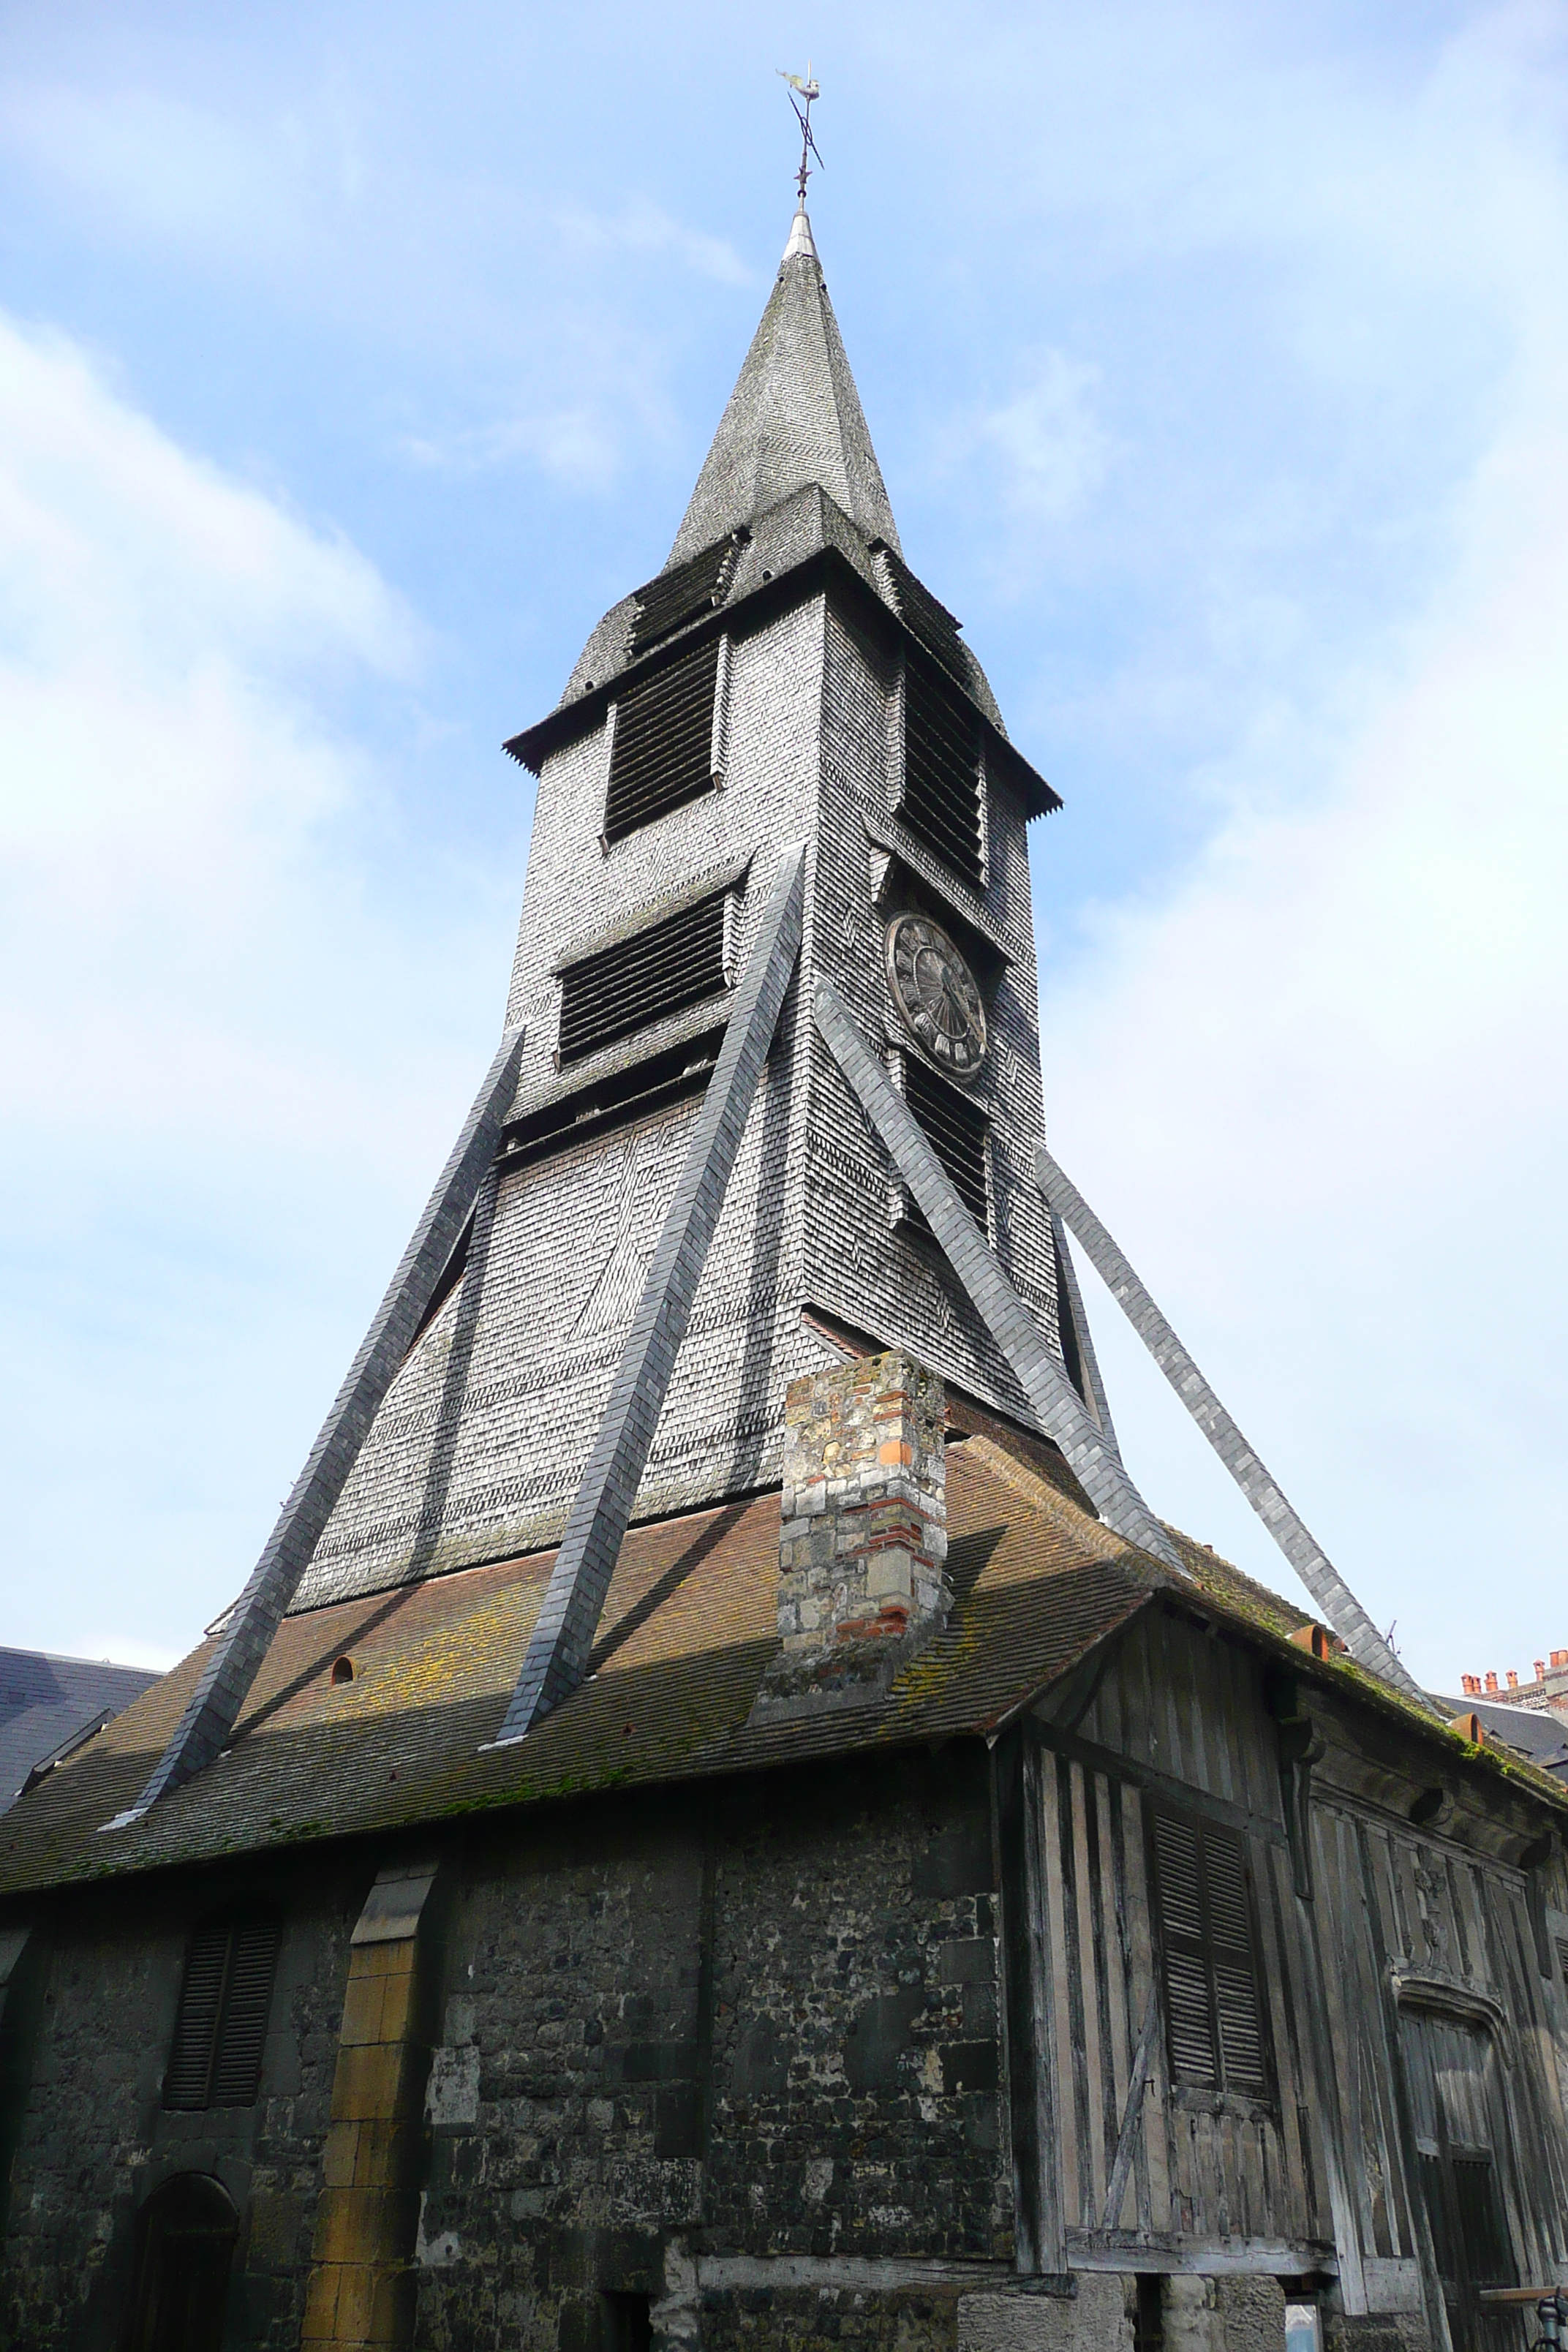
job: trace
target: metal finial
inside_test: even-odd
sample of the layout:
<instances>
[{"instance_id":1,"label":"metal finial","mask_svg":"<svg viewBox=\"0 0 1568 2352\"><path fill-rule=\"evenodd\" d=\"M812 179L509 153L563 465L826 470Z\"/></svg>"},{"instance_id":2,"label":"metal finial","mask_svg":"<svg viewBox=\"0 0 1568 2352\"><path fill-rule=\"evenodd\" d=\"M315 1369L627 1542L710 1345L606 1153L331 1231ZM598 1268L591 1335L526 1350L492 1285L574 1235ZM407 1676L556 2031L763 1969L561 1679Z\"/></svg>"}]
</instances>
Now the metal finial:
<instances>
[{"instance_id":1,"label":"metal finial","mask_svg":"<svg viewBox=\"0 0 1568 2352\"><path fill-rule=\"evenodd\" d=\"M819 85L813 75L810 59L805 79L784 69L776 69L786 82L789 97L802 133L801 161L796 176L799 206L805 209L806 183L810 173L809 157L815 156L819 166L823 162L809 123L811 104L820 94Z\"/></svg>"}]
</instances>

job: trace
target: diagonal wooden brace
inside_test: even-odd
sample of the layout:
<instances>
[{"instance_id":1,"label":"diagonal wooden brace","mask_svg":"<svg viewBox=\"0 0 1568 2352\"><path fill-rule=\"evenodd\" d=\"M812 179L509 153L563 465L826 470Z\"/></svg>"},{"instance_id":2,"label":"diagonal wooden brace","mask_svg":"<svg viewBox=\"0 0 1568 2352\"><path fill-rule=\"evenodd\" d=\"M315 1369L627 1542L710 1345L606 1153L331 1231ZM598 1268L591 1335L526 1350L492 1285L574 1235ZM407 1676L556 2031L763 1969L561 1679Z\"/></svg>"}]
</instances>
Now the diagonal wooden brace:
<instances>
[{"instance_id":1,"label":"diagonal wooden brace","mask_svg":"<svg viewBox=\"0 0 1568 2352\"><path fill-rule=\"evenodd\" d=\"M157 1800L201 1770L227 1744L241 1707L383 1401L410 1346L495 1154L515 1089L523 1037L521 1028L505 1034L385 1295L251 1577L237 1602L184 1716L135 1805L101 1826L111 1831L140 1819Z\"/></svg>"},{"instance_id":2,"label":"diagonal wooden brace","mask_svg":"<svg viewBox=\"0 0 1568 2352\"><path fill-rule=\"evenodd\" d=\"M574 1691L581 1682L733 1165L799 951L803 934L805 849L797 844L782 853L755 941L742 977L717 1062L688 1145L687 1156L581 1482L568 1517L550 1582L503 1724L492 1746L512 1745Z\"/></svg>"},{"instance_id":3,"label":"diagonal wooden brace","mask_svg":"<svg viewBox=\"0 0 1568 2352\"><path fill-rule=\"evenodd\" d=\"M1356 1663L1430 1709L1429 1703L1294 1511L1205 1381L1120 1249L1043 1144L1036 1151L1037 1179L1050 1212L1066 1222L1181 1400L1281 1549L1331 1628L1344 1640Z\"/></svg>"},{"instance_id":4,"label":"diagonal wooden brace","mask_svg":"<svg viewBox=\"0 0 1568 2352\"><path fill-rule=\"evenodd\" d=\"M1012 1368L1042 1426L1058 1444L1102 1519L1124 1538L1152 1554L1184 1579L1189 1575L1171 1538L1149 1510L1108 1440L1094 1424L1030 1313L982 1235L921 1129L830 981L822 977L816 982L813 1006L816 1025L924 1214L959 1281Z\"/></svg>"},{"instance_id":5,"label":"diagonal wooden brace","mask_svg":"<svg viewBox=\"0 0 1568 2352\"><path fill-rule=\"evenodd\" d=\"M1121 1457L1066 1229L1058 1214L1047 1204L1057 1260L1059 1292L1064 1290L1080 1363L1087 1409L1119 1462Z\"/></svg>"}]
</instances>

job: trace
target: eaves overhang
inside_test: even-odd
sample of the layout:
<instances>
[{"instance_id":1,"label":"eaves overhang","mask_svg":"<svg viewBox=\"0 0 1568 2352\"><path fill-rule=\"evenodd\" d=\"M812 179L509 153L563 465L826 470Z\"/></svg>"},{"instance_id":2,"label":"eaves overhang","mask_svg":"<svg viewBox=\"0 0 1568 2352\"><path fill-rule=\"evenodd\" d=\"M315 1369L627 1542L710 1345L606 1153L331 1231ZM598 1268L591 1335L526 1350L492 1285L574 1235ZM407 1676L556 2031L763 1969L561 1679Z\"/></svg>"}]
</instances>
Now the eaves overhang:
<instances>
[{"instance_id":1,"label":"eaves overhang","mask_svg":"<svg viewBox=\"0 0 1568 2352\"><path fill-rule=\"evenodd\" d=\"M751 633L824 589L842 601L860 625L880 633L885 645L907 645L923 654L921 640L839 549L829 544L813 551L797 563L742 593L732 603L708 613L684 629L504 742L503 750L537 777L546 758L602 723L607 708L633 684L684 656L690 650L724 633ZM1008 739L957 676L946 673L975 713L993 769L1019 793L1030 819L1051 814L1064 805L1061 797Z\"/></svg>"}]
</instances>

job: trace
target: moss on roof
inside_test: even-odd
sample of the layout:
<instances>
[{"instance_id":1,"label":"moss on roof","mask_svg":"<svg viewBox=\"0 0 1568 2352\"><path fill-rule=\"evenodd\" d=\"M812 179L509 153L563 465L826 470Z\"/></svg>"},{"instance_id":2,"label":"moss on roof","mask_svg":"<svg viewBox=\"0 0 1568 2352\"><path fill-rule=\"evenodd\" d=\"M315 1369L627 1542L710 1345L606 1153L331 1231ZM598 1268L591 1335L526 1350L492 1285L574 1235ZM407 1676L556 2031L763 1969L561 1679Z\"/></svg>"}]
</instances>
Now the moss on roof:
<instances>
[{"instance_id":1,"label":"moss on roof","mask_svg":"<svg viewBox=\"0 0 1568 2352\"><path fill-rule=\"evenodd\" d=\"M228 1750L131 1828L101 1835L101 1825L135 1800L207 1661L205 1643L0 1820L0 1895L616 1790L992 1733L1160 1593L1196 1602L1247 1638L1460 1754L1458 1738L1343 1660L1321 1664L1288 1646L1300 1614L1204 1548L1181 1539L1191 1584L1129 1545L1082 1507L1035 1444L991 1428L950 1444L947 1486L954 1610L946 1627L872 1703L753 1717L763 1670L775 1652L779 1498L774 1493L633 1528L622 1548L585 1683L520 1745L488 1748L499 1727L553 1566L552 1552L474 1568L283 1620ZM1561 1807L1568 1795L1550 1776L1484 1750L1474 1759ZM353 1680L333 1683L333 1661L351 1658Z\"/></svg>"}]
</instances>

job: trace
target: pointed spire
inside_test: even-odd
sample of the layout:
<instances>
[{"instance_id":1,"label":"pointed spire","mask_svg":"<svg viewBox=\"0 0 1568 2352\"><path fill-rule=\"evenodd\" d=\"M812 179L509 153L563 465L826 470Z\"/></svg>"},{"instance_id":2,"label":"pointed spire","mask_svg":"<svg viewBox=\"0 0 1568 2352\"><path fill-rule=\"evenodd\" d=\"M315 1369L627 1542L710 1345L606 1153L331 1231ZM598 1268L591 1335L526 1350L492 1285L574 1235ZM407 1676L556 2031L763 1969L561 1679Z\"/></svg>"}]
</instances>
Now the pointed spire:
<instances>
[{"instance_id":1,"label":"pointed spire","mask_svg":"<svg viewBox=\"0 0 1568 2352\"><path fill-rule=\"evenodd\" d=\"M804 202L795 215L778 278L703 467L668 563L681 562L809 483L819 484L866 534L899 547L896 525L822 274Z\"/></svg>"}]
</instances>

